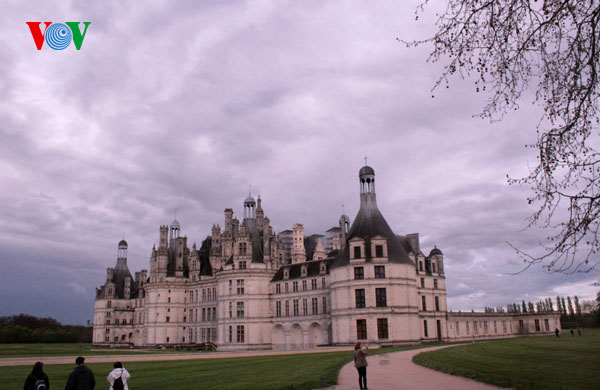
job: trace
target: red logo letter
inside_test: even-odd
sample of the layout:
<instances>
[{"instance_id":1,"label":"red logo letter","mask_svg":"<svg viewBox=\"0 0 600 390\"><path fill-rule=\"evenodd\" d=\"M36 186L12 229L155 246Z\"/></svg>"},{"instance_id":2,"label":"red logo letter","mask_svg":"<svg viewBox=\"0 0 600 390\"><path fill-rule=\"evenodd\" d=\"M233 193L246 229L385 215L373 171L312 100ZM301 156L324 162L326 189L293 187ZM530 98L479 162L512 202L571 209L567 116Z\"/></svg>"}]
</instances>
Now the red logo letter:
<instances>
[{"instance_id":1,"label":"red logo letter","mask_svg":"<svg viewBox=\"0 0 600 390\"><path fill-rule=\"evenodd\" d=\"M44 36L45 32L48 27L48 26L52 24L52 22L45 22L43 23L47 26L46 27L43 34L40 28L41 22L26 22L26 23L29 27L36 46L37 50L41 50L44 40Z\"/></svg>"}]
</instances>

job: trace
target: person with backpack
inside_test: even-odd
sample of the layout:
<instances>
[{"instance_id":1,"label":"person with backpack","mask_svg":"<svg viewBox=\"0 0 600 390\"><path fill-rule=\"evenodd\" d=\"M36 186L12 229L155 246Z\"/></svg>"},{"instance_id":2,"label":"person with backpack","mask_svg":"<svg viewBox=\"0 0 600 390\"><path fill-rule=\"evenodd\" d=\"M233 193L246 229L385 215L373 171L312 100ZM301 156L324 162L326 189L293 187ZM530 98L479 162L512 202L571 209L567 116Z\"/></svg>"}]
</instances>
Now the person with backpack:
<instances>
[{"instance_id":1,"label":"person with backpack","mask_svg":"<svg viewBox=\"0 0 600 390\"><path fill-rule=\"evenodd\" d=\"M32 371L26 379L23 389L26 390L49 390L49 380L47 375L43 371L43 362L36 362L33 367Z\"/></svg>"},{"instance_id":2,"label":"person with backpack","mask_svg":"<svg viewBox=\"0 0 600 390\"><path fill-rule=\"evenodd\" d=\"M69 377L66 385L64 390L94 390L96 382L93 373L91 369L84 365L84 358L80 356L76 360L76 366L72 372Z\"/></svg>"},{"instance_id":3,"label":"person with backpack","mask_svg":"<svg viewBox=\"0 0 600 390\"><path fill-rule=\"evenodd\" d=\"M124 368L121 362L115 362L113 371L111 371L107 377L107 380L110 384L110 390L128 390L127 381L131 376L129 372Z\"/></svg>"}]
</instances>

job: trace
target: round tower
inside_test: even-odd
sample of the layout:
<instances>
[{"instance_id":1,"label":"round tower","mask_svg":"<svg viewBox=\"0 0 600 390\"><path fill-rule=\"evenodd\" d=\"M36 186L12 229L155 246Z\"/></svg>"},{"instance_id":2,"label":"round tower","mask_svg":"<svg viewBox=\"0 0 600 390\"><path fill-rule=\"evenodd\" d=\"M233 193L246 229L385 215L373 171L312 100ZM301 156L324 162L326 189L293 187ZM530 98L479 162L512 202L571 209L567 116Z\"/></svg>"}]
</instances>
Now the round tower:
<instances>
[{"instance_id":1,"label":"round tower","mask_svg":"<svg viewBox=\"0 0 600 390\"><path fill-rule=\"evenodd\" d=\"M123 239L118 244L118 258L121 259L126 259L127 257L127 250L128 246L127 242Z\"/></svg>"}]
</instances>

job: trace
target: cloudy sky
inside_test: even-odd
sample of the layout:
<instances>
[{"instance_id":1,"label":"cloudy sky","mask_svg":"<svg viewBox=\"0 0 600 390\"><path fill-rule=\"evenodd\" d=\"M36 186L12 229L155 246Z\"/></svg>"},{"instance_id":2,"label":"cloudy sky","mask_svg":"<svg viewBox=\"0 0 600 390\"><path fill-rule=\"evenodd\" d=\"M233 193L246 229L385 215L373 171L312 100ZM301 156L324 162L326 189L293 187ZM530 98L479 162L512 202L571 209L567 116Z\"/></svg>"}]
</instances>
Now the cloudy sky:
<instances>
[{"instance_id":1,"label":"cloudy sky","mask_svg":"<svg viewBox=\"0 0 600 390\"><path fill-rule=\"evenodd\" d=\"M303 222L308 233L321 233L336 224L343 206L352 220L359 207L358 172L366 157L376 172L379 208L397 234L419 232L426 252L436 244L445 254L449 308L467 310L559 295L576 295L590 300L597 290L598 272L572 275L548 274L536 267L513 277L524 265L506 242L534 252L545 233L525 229L525 218L535 210L525 202L530 189L506 185L506 175L523 176L536 153L523 145L535 142L535 127L541 111L527 103L495 124L474 117L484 104L485 95L476 93L472 81L453 80L449 89L430 92L442 65L426 63L429 47L407 49L395 39L421 39L433 34L434 3L416 23L416 1L229 1L137 1L7 1L0 18L0 315L23 313L54 317L65 323L83 323L92 319L95 288L104 282L106 268L116 263L117 242L124 237L129 243L129 267L132 272L149 267L149 256L160 226L177 217L190 241L201 242L214 222L223 224L223 209L232 206L239 216L249 187L262 196L264 209L277 232ZM71 46L62 51L37 50L26 23L30 21L92 21L80 51Z\"/></svg>"}]
</instances>

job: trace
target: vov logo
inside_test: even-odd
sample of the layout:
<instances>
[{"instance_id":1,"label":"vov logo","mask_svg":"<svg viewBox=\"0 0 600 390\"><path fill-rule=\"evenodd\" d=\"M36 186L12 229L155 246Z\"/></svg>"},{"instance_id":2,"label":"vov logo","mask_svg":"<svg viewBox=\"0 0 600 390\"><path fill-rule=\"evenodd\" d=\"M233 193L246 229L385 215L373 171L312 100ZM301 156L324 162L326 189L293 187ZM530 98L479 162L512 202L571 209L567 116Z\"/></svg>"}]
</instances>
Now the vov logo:
<instances>
[{"instance_id":1,"label":"vov logo","mask_svg":"<svg viewBox=\"0 0 600 390\"><path fill-rule=\"evenodd\" d=\"M41 50L45 40L49 48L56 50L65 50L70 44L72 40L77 50L80 50L88 28L91 22L69 22L61 23L43 22L45 26L44 32L42 34L41 27L42 22L26 22L29 27L32 36L38 51ZM80 23L84 24L83 33L79 28Z\"/></svg>"}]
</instances>

